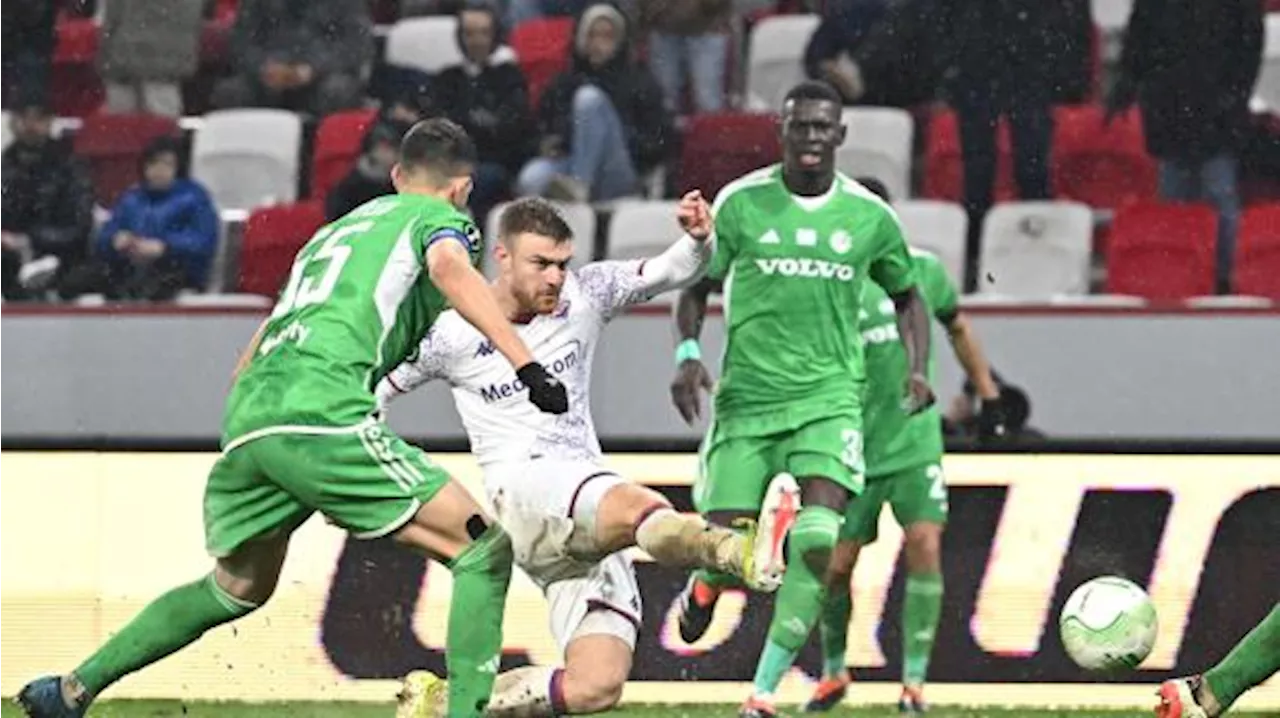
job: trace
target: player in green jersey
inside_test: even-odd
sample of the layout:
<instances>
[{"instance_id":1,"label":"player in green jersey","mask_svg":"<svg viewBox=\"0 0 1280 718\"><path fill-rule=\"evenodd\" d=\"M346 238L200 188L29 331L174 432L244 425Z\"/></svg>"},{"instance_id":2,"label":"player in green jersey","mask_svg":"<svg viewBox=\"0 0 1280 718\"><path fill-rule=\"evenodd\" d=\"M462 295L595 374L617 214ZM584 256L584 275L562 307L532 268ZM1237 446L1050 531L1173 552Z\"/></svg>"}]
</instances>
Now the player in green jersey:
<instances>
[{"instance_id":1,"label":"player in green jersey","mask_svg":"<svg viewBox=\"0 0 1280 718\"><path fill-rule=\"evenodd\" d=\"M766 484L775 474L790 473L802 484L802 506L791 533L786 572L743 716L774 716L772 694L819 619L825 599L825 578L847 507L863 490L862 386L866 375L856 318L863 286L868 278L891 295L909 363L903 401L909 414L924 410L935 400L926 376L929 333L928 311L916 287L915 272L895 214L883 201L834 169L834 153L845 137L839 94L826 83L804 82L788 92L781 114L782 164L755 171L724 187L714 204L715 248L708 275L710 280L682 293L677 307L678 373L671 392L683 416L691 422L699 412L699 390L712 385L696 344L709 295L718 279L723 283L727 340L712 422L703 445L703 471L695 490L695 505L713 524L739 525L757 512ZM706 630L719 590L733 583L723 575L698 571L684 591L680 629L685 641L697 640Z\"/></svg>"},{"instance_id":2,"label":"player in green jersey","mask_svg":"<svg viewBox=\"0 0 1280 718\"><path fill-rule=\"evenodd\" d=\"M453 605L467 608L450 612L446 656L449 672L449 716L480 716L486 707L499 661L502 619L512 558L509 539L459 484L380 422L373 390L382 376L408 358L437 317L449 304L485 335L515 367L535 406L554 414L568 409L565 388L534 361L474 267L482 238L461 209L467 202L476 155L472 141L460 127L444 119L420 122L405 136L392 178L399 194L374 200L320 230L299 253L277 303L241 358L223 419L222 454L208 476L204 504L206 546L216 560L212 573L160 596L69 675L40 678L22 689L17 701L36 718L79 718L100 692L123 677L189 645L208 630L252 613L274 593L292 532L317 511L358 538L388 537L445 563L453 572Z\"/></svg>"},{"instance_id":3,"label":"player in green jersey","mask_svg":"<svg viewBox=\"0 0 1280 718\"><path fill-rule=\"evenodd\" d=\"M804 710L809 712L829 710L844 698L850 679L845 660L847 631L852 611L851 578L861 547L876 541L882 505L889 504L905 535L906 586L902 617L903 653L901 713L924 713L923 689L942 602L943 587L940 558L941 536L948 517L948 497L941 464L943 449L941 418L935 407L910 417L902 410L900 389L908 367L898 335L892 301L880 287L868 283L864 288L858 320L866 358L867 378L864 413L865 435L866 487L861 497L849 506L829 571L827 602L819 625L823 655L823 678ZM975 333L959 307L956 287L935 254L911 250L921 293L934 318L946 328L954 353L982 399L980 417L983 439L1004 434L998 389ZM869 180L863 184L886 200L883 187ZM931 381L935 364L930 356L929 367Z\"/></svg>"},{"instance_id":4,"label":"player in green jersey","mask_svg":"<svg viewBox=\"0 0 1280 718\"><path fill-rule=\"evenodd\" d=\"M1155 718L1217 718L1230 712L1231 706L1247 691L1261 684L1280 671L1280 603L1276 603L1271 610L1218 664L1202 675L1173 679L1163 683L1158 692L1159 702L1155 709Z\"/></svg>"}]
</instances>

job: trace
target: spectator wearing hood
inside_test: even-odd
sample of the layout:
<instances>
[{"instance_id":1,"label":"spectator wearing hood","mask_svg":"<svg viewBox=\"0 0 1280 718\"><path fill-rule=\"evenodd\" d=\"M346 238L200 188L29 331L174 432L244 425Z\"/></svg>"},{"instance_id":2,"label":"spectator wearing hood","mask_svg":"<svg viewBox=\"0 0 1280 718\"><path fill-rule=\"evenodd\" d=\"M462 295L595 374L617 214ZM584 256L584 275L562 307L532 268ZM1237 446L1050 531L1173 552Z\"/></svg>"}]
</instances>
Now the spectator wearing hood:
<instances>
[{"instance_id":1,"label":"spectator wearing hood","mask_svg":"<svg viewBox=\"0 0 1280 718\"><path fill-rule=\"evenodd\" d=\"M540 156L527 163L516 182L519 194L540 195L568 201L609 200L637 193L640 176L664 162L674 145L674 127L659 85L647 68L631 61L627 21L615 5L600 2L587 8L575 28L570 70L555 77L540 99L538 117L541 135Z\"/></svg>"},{"instance_id":2,"label":"spectator wearing hood","mask_svg":"<svg viewBox=\"0 0 1280 718\"><path fill-rule=\"evenodd\" d=\"M98 236L95 261L70 271L60 287L65 299L85 293L102 293L113 299L168 300L183 288L203 291L218 241L218 215L207 191L198 183L182 176L180 139L161 137L151 142L144 151L139 168L140 182L122 196Z\"/></svg>"},{"instance_id":3,"label":"spectator wearing hood","mask_svg":"<svg viewBox=\"0 0 1280 718\"><path fill-rule=\"evenodd\" d=\"M240 0L231 37L231 55L236 61L236 74L218 85L211 101L219 108L253 107L276 107L304 111L319 116L358 106L364 90L362 76L373 55L371 27L366 0Z\"/></svg>"},{"instance_id":4,"label":"spectator wearing hood","mask_svg":"<svg viewBox=\"0 0 1280 718\"><path fill-rule=\"evenodd\" d=\"M488 4L465 7L458 14L458 42L463 58L463 63L443 69L436 78L432 90L433 105L443 114L466 129L475 142L479 157L471 200L471 212L481 224L491 208L509 195L512 179L532 153L533 138L529 132L533 119L529 107L527 86L513 50L504 44L497 10Z\"/></svg>"},{"instance_id":5,"label":"spectator wearing hood","mask_svg":"<svg viewBox=\"0 0 1280 718\"><path fill-rule=\"evenodd\" d=\"M666 97L668 109L678 111L681 105L687 70L695 111L703 113L719 112L724 106L725 77L730 25L733 8L732 0L640 0L641 25L648 29L650 63Z\"/></svg>"},{"instance_id":6,"label":"spectator wearing hood","mask_svg":"<svg viewBox=\"0 0 1280 718\"><path fill-rule=\"evenodd\" d=\"M391 180L391 170L397 159L401 140L411 127L411 123L381 117L366 133L362 143L362 152L351 171L336 185L331 189L325 199L325 217L327 222L332 222L359 206L375 198L396 193Z\"/></svg>"},{"instance_id":7,"label":"spectator wearing hood","mask_svg":"<svg viewBox=\"0 0 1280 718\"><path fill-rule=\"evenodd\" d=\"M51 137L52 113L39 102L17 107L10 119L15 141L3 152L0 170L2 181L2 257L3 293L6 300L24 299L46 287L56 274L83 260L92 228L93 190L90 178L67 144Z\"/></svg>"}]
</instances>

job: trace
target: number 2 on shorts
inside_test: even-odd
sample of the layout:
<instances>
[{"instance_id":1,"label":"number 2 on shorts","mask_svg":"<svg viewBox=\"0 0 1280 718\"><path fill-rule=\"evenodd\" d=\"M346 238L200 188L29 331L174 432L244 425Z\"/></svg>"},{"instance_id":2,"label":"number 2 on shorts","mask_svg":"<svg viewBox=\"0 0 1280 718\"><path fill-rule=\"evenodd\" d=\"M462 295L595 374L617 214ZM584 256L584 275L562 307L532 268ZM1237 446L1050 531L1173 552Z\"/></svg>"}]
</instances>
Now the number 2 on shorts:
<instances>
[{"instance_id":1,"label":"number 2 on shorts","mask_svg":"<svg viewBox=\"0 0 1280 718\"><path fill-rule=\"evenodd\" d=\"M324 241L319 249L307 257L298 259L293 265L288 282L279 302L272 314L273 319L281 317L296 309L325 302L333 291L343 268L352 253L352 247L338 244L348 236L366 231L373 226L374 221L365 221L345 227L336 231L329 227L322 228L310 241ZM318 280L313 276L306 276L306 268L320 262L327 263Z\"/></svg>"},{"instance_id":2,"label":"number 2 on shorts","mask_svg":"<svg viewBox=\"0 0 1280 718\"><path fill-rule=\"evenodd\" d=\"M945 478L941 466L935 464L927 467L926 471L926 475L931 482L929 494L929 499L941 501L947 499L947 494L945 484Z\"/></svg>"},{"instance_id":3,"label":"number 2 on shorts","mask_svg":"<svg viewBox=\"0 0 1280 718\"><path fill-rule=\"evenodd\" d=\"M863 465L863 437L861 431L850 429L846 429L841 432L841 438L844 445L841 459L845 465L856 471L861 469Z\"/></svg>"}]
</instances>

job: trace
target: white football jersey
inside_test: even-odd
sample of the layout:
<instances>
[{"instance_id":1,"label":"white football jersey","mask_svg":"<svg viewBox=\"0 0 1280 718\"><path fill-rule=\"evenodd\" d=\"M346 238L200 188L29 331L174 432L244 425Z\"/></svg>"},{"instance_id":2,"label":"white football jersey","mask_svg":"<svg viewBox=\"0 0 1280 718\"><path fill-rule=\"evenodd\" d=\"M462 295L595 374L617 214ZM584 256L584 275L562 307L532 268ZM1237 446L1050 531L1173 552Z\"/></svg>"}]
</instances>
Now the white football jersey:
<instances>
[{"instance_id":1,"label":"white football jersey","mask_svg":"<svg viewBox=\"0 0 1280 718\"><path fill-rule=\"evenodd\" d=\"M590 412L590 384L593 355L603 326L623 307L646 301L665 288L643 274L643 260L594 262L568 272L556 310L515 328L538 362L565 385L570 408L562 415L545 414L529 401L526 387L518 380L510 364L479 331L451 309L440 316L420 346L419 355L393 370L378 389L380 398L407 392L426 381L445 380L451 385L457 408L471 442L471 450L481 465L544 458L571 460L597 460L602 455Z\"/></svg>"}]
</instances>

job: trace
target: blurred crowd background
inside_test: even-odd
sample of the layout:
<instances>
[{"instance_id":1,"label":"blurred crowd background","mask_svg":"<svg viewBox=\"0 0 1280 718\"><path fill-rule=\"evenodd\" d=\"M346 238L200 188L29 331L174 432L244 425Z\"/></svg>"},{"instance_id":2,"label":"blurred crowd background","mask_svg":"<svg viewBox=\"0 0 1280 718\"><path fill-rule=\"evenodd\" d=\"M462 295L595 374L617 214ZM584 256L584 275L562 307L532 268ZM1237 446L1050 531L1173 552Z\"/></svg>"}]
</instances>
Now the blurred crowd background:
<instances>
[{"instance_id":1,"label":"blurred crowd background","mask_svg":"<svg viewBox=\"0 0 1280 718\"><path fill-rule=\"evenodd\" d=\"M471 210L483 227L515 196L537 194L561 201L576 230L582 259L634 256L664 245L675 231L669 199L692 187L712 195L729 180L780 158L774 117L785 90L804 77L825 78L845 97L849 136L837 159L842 172L877 182L895 204L912 243L937 252L967 291L998 302L1070 301L1263 305L1280 299L1280 51L1280 5L1263 0L548 0L461 2L455 0L31 0L3 4L3 295L6 302L176 301L188 304L265 305L280 287L294 253L323 222L391 189L388 174L400 135L417 119L444 114L465 126L481 152Z\"/></svg>"}]
</instances>

